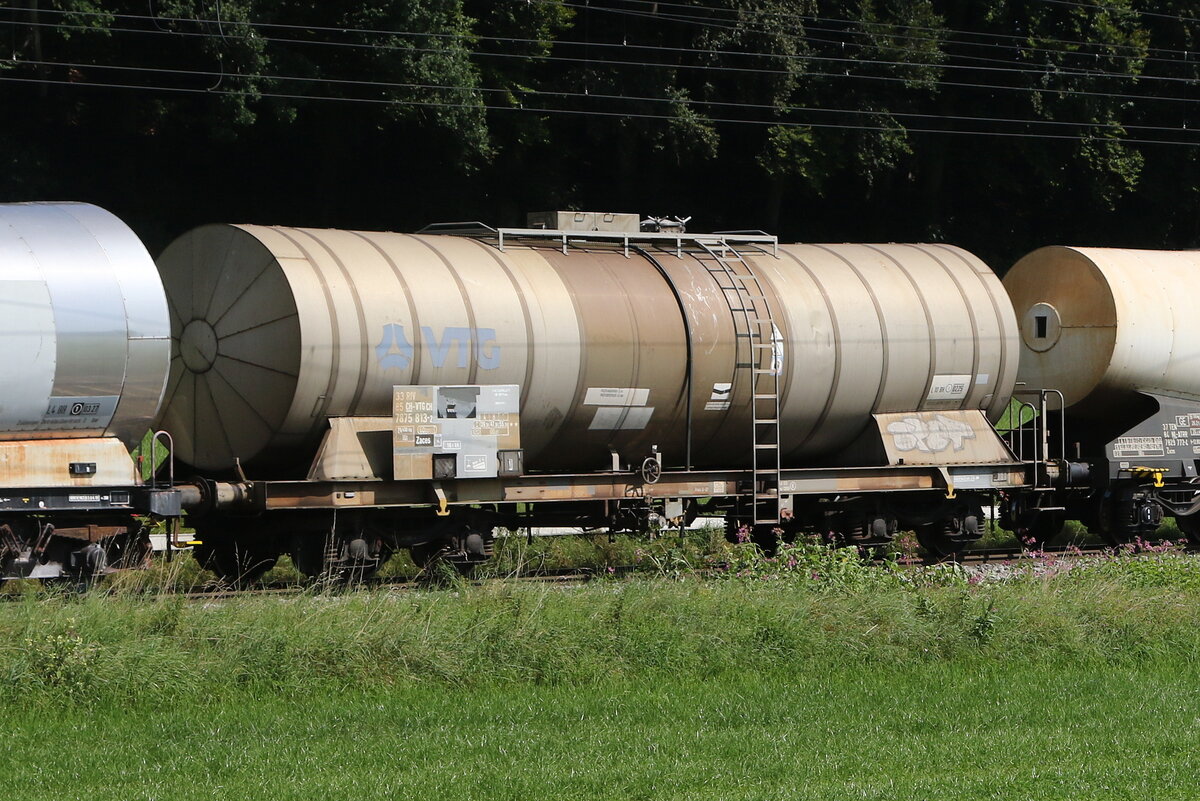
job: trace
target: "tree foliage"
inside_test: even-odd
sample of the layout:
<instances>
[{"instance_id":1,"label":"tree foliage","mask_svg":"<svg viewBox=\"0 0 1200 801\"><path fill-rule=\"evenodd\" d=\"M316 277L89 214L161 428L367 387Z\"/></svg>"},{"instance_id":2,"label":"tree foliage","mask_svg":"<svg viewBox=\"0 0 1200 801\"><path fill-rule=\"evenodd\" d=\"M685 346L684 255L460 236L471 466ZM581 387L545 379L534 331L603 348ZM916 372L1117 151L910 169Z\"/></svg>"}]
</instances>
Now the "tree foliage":
<instances>
[{"instance_id":1,"label":"tree foliage","mask_svg":"<svg viewBox=\"0 0 1200 801\"><path fill-rule=\"evenodd\" d=\"M0 10L0 140L5 156L0 199L63 197L98 201L130 219L155 245L196 223L225 219L399 229L438 219L477 218L519 224L525 211L557 206L690 214L704 227L769 228L790 239L945 239L966 245L1001 263L1047 241L1173 247L1200 245L1200 136L1195 135L1200 27L1193 2L1016 0L491 0L360 0L335 4L307 0L21 0Z\"/></svg>"}]
</instances>

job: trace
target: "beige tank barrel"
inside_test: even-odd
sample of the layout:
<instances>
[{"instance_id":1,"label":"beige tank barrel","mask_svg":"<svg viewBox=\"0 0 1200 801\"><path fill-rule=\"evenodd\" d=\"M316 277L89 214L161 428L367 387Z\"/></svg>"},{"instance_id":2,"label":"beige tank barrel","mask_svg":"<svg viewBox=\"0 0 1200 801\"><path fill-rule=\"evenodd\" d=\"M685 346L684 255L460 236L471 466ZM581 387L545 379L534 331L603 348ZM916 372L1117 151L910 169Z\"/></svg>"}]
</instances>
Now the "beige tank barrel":
<instances>
[{"instance_id":1,"label":"beige tank barrel","mask_svg":"<svg viewBox=\"0 0 1200 801\"><path fill-rule=\"evenodd\" d=\"M172 243L159 259L178 343L162 425L175 433L178 457L200 469L219 470L261 458L286 458L301 445L311 448L327 426L326 417L388 415L393 384L518 384L521 388L522 441L528 467L539 470L601 469L610 463L609 448L632 460L659 446L668 465L682 464L687 446L690 352L693 465L733 466L747 462L751 439L750 386L738 361L730 297L699 257L664 246L628 252L617 244L577 243L563 253L558 242L506 241L504 248L466 237L217 225L196 229ZM1015 374L1017 326L999 282L980 260L956 248L936 245L812 245L753 252L745 257L772 308L779 336L782 454L792 464L830 454L866 430L872 412L980 408L994 415L1006 406Z\"/></svg>"},{"instance_id":2,"label":"beige tank barrel","mask_svg":"<svg viewBox=\"0 0 1200 801\"><path fill-rule=\"evenodd\" d=\"M1200 253L1054 246L1038 249L1018 261L1004 279L1021 327L1022 345L1019 378L1031 389L1059 389L1076 415L1111 415L1114 406L1131 404L1137 391L1200 397L1200 372L1195 368L1200 349L1200 318L1188 312L1184 299L1200 295Z\"/></svg>"},{"instance_id":3,"label":"beige tank barrel","mask_svg":"<svg viewBox=\"0 0 1200 801\"><path fill-rule=\"evenodd\" d=\"M784 454L796 459L837 449L861 433L874 413L971 409L982 409L994 420L1007 408L1017 368L1017 329L1012 310L998 278L980 259L953 245L781 245L779 260L758 256L753 264L775 287L781 301L792 363L786 374L781 424L786 433Z\"/></svg>"}]
</instances>

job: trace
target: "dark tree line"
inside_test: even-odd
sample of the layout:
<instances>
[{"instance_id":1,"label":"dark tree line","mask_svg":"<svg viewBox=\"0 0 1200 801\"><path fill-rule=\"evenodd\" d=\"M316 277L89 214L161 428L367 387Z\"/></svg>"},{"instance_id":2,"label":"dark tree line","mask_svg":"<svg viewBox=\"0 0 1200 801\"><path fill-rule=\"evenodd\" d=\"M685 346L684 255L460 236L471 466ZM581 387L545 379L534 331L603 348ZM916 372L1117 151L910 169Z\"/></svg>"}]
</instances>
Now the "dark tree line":
<instances>
[{"instance_id":1,"label":"dark tree line","mask_svg":"<svg viewBox=\"0 0 1200 801\"><path fill-rule=\"evenodd\" d=\"M14 0L0 10L0 200L79 199L100 203L126 218L155 249L191 225L215 220L407 230L435 221L474 219L520 225L527 210L571 208L691 215L704 230L764 228L791 240L943 240L970 247L1001 268L1031 247L1054 242L1151 247L1200 247L1199 7L1185 0L594 0L360 0L339 4L305 0Z\"/></svg>"}]
</instances>

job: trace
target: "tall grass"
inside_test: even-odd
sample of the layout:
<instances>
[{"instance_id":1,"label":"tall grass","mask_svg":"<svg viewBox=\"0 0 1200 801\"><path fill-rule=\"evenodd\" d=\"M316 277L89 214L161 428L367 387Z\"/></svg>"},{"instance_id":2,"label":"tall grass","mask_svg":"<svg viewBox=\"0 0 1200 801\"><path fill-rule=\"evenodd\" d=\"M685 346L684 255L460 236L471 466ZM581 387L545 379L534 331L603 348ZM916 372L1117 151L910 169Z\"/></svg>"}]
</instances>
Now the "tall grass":
<instances>
[{"instance_id":1,"label":"tall grass","mask_svg":"<svg viewBox=\"0 0 1200 801\"><path fill-rule=\"evenodd\" d=\"M1200 655L1200 570L1194 558L1162 555L1150 560L1119 560L1062 575L975 586L952 570L910 573L825 561L818 574L813 563L731 571L725 580L646 578L564 587L497 582L449 589L305 594L283 598L239 597L207 602L101 593L26 598L0 605L0 696L8 703L162 703L181 696L216 697L244 691L303 695L318 688L422 685L460 687L495 685L595 686L612 681L703 681L727 675L789 676L838 669L967 662L1049 661L1066 664L1134 664L1162 658L1194 660Z\"/></svg>"}]
</instances>

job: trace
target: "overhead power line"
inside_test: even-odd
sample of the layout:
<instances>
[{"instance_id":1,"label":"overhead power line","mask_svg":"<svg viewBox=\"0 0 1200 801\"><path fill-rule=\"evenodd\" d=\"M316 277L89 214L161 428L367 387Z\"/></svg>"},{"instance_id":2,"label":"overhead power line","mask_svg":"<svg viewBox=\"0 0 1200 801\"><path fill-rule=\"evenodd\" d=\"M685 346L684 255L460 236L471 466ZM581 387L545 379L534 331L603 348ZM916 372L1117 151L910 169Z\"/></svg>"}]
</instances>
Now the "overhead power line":
<instances>
[{"instance_id":1,"label":"overhead power line","mask_svg":"<svg viewBox=\"0 0 1200 801\"><path fill-rule=\"evenodd\" d=\"M463 55L490 58L534 59L555 62L582 63L598 66L622 66L655 69L668 69L784 76L799 78L817 77L824 78L912 83L917 79L846 71L841 73L808 71L797 75L784 70L749 67L720 67L709 65L670 64L654 62L503 53L470 50L454 51L438 48L418 48L372 43L334 42L267 37L253 37L267 43L300 44L388 51L419 52L443 54L457 52ZM1196 98L1155 95L1138 95L1108 91L1095 91L1047 86L1015 86L1010 84L951 81L940 78L931 83L939 86L1029 93L1103 97L1144 101L1149 100L1187 103L1200 102ZM167 35L210 39L211 34L189 31L171 31L119 28L109 28L111 32L156 35ZM877 66L913 67L909 62L888 62L857 59L837 59L834 63L871 64ZM1042 70L1028 70L1023 73L1015 70L1004 70L1018 74L1053 75L1060 77L1090 77L1085 74L1077 74L1066 71L1046 72ZM87 26L69 25L56 25L52 23L23 23L80 30L91 30ZM1128 80L1137 80L1132 76L1119 76ZM0 20L0 24L14 24L10 21ZM236 34L226 34L226 38L240 36Z\"/></svg>"},{"instance_id":2,"label":"overhead power line","mask_svg":"<svg viewBox=\"0 0 1200 801\"><path fill-rule=\"evenodd\" d=\"M887 132L1073 141L1109 141L1100 136L956 129L876 125L854 125L839 123L800 122L727 118L706 118L710 123L808 129L806 128ZM235 96L381 105L395 105L397 101L384 99L293 94L269 91L179 87L41 78L24 78L0 75L0 82L10 82L141 91L159 91L168 93ZM518 106L491 106L475 103L453 103L437 101L403 100L402 105L419 107L473 109L504 112L670 121L676 121L680 119L672 115ZM1200 147L1200 142L1121 137L1112 141L1123 144L1134 144Z\"/></svg>"},{"instance_id":3,"label":"overhead power line","mask_svg":"<svg viewBox=\"0 0 1200 801\"><path fill-rule=\"evenodd\" d=\"M1172 85L1179 83L1193 85L1194 80L1172 76L1140 76L1124 73L1059 68L978 66L943 62L932 63L844 57L804 53L760 53L737 50L696 49L651 45L575 42L507 37L480 37L447 33L328 28L298 25L233 21L223 18L220 38L261 41L269 45L325 46L411 53L454 54L470 58L513 58L531 61L581 63L598 68L612 67L701 71L784 77L794 80L812 79L899 82L921 88L948 87L997 92L1020 92L1056 96L1089 96L1123 100L1186 103L1200 102L1200 98L1133 94L1062 88L1050 85L1036 86L934 79L871 74L847 69L837 72L815 71L810 67L802 72L762 67L733 67L653 61L485 51L470 48L416 47L386 43L329 41L311 38L262 36L257 29L302 30L311 34L315 31L366 34L377 36L425 37L469 43L480 41L577 47L619 48L623 51L681 53L727 57L754 57L794 62L879 67L891 69L923 68L945 73L952 70L970 71L987 78L1002 74L1090 80L1108 78L1137 83L1159 81ZM460 90L471 94L489 92L520 95L531 101L555 98L640 103L668 103L703 108L732 108L781 111L790 115L819 114L866 115L887 114L896 119L939 120L954 122L1034 127L1064 126L1103 130L1190 133L1185 126L1163 126L998 117L959 116L890 110L882 112L868 110L818 107L791 108L690 98L637 97L624 95L558 91L524 92L516 89L428 84L392 84L376 81L357 81L327 77L309 77L274 75L236 75L223 67L220 73L197 70L176 70L147 66L14 61L9 64L32 64L36 66L55 66L218 78L217 86L201 90L188 87L144 86L148 91L181 92L203 91L218 94L359 102L384 103L487 109L493 111L527 111L549 114L570 114L652 119L678 120L676 116L546 107L514 108L508 105L454 104L387 98L350 98L262 91L215 91L224 77L276 82L300 82L316 86L357 86L383 90L401 88L441 91ZM942 133L1088 139L1087 135L1074 137L1011 131L955 131L947 129L839 125L822 123L752 119L705 119L706 122L877 130L906 130L916 133ZM214 24L213 20L157 17L153 15L115 14L104 17L155 22L156 29L118 27L105 30L116 33L213 38L212 33L165 29L158 23ZM136 84L67 81L13 76L7 80L78 86L82 85L131 90L138 88ZM10 20L0 20L0 24L47 27L81 31L96 30L88 25ZM1116 141L1133 143L1191 145L1196 143L1149 139L1122 138ZM727 12L734 10L660 3L659 6ZM956 54L946 54L948 58L993 62L999 60ZM582 6L588 10L618 13L620 9L600 9L595 6ZM60 10L40 9L38 14L64 14ZM864 31L843 31L853 35L869 35ZM974 48L981 43L957 42ZM250 32L238 32L238 28L250 28ZM830 22L830 18L809 17ZM809 38L829 44L839 43ZM649 15L660 20L662 15ZM644 0L628 0L639 4Z\"/></svg>"},{"instance_id":4,"label":"overhead power line","mask_svg":"<svg viewBox=\"0 0 1200 801\"><path fill-rule=\"evenodd\" d=\"M271 29L343 34L480 41L503 43L630 49L666 52L785 58L786 54L704 48L673 47L622 42L600 42L559 39L491 36L477 33L467 34L352 27L341 27L256 21L236 21L232 23L258 29ZM917 36L889 31L888 37L930 43L1011 49L1083 58L1102 56L1109 58L1135 59L1175 63L1175 60L1109 53L1086 53L1075 50L1037 47L1021 37L896 25L880 22L871 24L879 28L897 27L907 31L922 30L932 33L948 32L1013 40L1012 44L973 42L938 36ZM104 18L169 23L209 24L213 25L230 24L231 20L158 16L105 12L73 11L11 7L10 10L34 13L77 16L88 15ZM872 36L873 32L860 28L830 28L806 26L804 35L787 38L838 44L839 40L815 39L810 32L842 34L853 36ZM1048 40L1064 44L1139 49L1130 45L1064 40ZM799 18L832 23L861 24L852 20L800 15ZM624 13L620 10L587 5L576 7L592 11ZM1188 56L1188 51L1148 48L1148 50ZM327 44L319 40L293 38L275 40ZM988 61L985 57L955 54L957 58ZM158 27L159 32L186 35L190 33ZM88 26L74 26L78 30L96 30ZM669 17L673 19L704 19L699 17ZM142 29L117 29L128 33ZM71 27L55 23L54 27ZM248 38L242 34L231 38ZM659 20L661 15L648 15ZM536 0L545 3L555 0ZM721 28L732 30L728 25Z\"/></svg>"},{"instance_id":5,"label":"overhead power line","mask_svg":"<svg viewBox=\"0 0 1200 801\"><path fill-rule=\"evenodd\" d=\"M135 65L102 65L77 62L27 61L22 63L34 66L58 67L77 70L99 69L112 71L184 76L201 78L234 77L248 80L359 87L384 90L410 89L503 95L520 94L532 99L555 97L593 101L605 100L656 104L780 111L777 105L738 102L701 100L689 98L638 96L553 90L515 90L485 87L465 87L447 84L337 79L269 74L240 74L232 76L224 72L150 67ZM790 113L835 114L855 116L876 116L883 114L900 119L948 120L958 122L985 122L1048 127L1063 127L1170 132L1179 133L1182 129L1177 126L1155 126L1113 123L936 114L890 110L885 112L859 109L804 106L781 109ZM765 124L776 124L776 120L758 120Z\"/></svg>"},{"instance_id":6,"label":"overhead power line","mask_svg":"<svg viewBox=\"0 0 1200 801\"><path fill-rule=\"evenodd\" d=\"M1149 11L1138 9L1132 9L1098 3L1086 2L1080 2L1076 0L1038 0L1047 4L1061 5L1096 9L1100 10L1130 14L1139 16L1157 18L1189 23L1200 22L1200 18L1180 15Z\"/></svg>"},{"instance_id":7,"label":"overhead power line","mask_svg":"<svg viewBox=\"0 0 1200 801\"><path fill-rule=\"evenodd\" d=\"M784 69L641 61L622 59L599 59L583 56L560 56L442 48L405 47L383 44L348 42L333 42L318 40L224 34L226 39L252 39L273 44L295 44L402 52L407 53L460 54L484 58L497 58L598 65L683 70L688 71L721 72L796 77L800 74ZM1065 78L1111 78L1130 81L1194 84L1195 79L1172 76L1152 76L1064 69L1052 65L1044 67L996 67L841 57L801 54L761 54L762 57L786 61L817 62L823 61L838 64L968 71L997 74L1051 76ZM109 32L211 38L211 34L187 31L166 31L126 28L108 28ZM50 23L35 23L0 20L0 24L15 24L78 30L93 30L87 26ZM1096 93L1102 97L1111 93Z\"/></svg>"}]
</instances>

